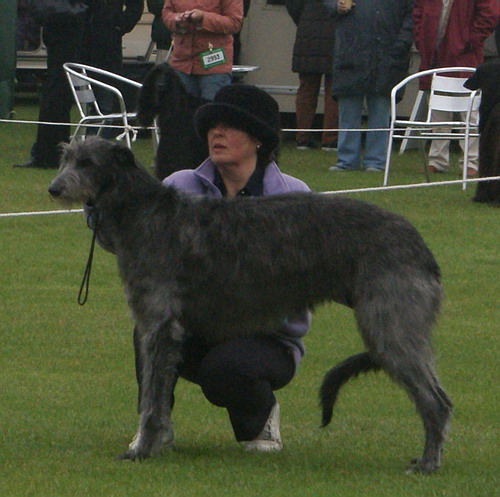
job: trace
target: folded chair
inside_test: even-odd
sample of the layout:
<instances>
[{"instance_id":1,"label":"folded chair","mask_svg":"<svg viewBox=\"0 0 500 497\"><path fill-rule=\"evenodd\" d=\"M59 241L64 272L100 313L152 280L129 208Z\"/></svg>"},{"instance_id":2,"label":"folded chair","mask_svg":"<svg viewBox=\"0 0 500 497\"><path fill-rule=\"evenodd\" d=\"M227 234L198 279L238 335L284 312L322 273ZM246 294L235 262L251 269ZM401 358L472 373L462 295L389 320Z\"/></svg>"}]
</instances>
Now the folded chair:
<instances>
[{"instance_id":1,"label":"folded chair","mask_svg":"<svg viewBox=\"0 0 500 497\"><path fill-rule=\"evenodd\" d=\"M128 147L131 148L131 133L133 137L136 132L130 124L136 117L136 113L127 109L121 89L127 84L137 90L141 88L142 84L111 72L84 64L67 62L63 66L67 77L80 115L80 119L73 136L72 140L85 136L85 131L89 124L111 124L121 127ZM104 115L99 106L95 94L97 88L111 93L118 104L119 112ZM157 144L157 132L153 131L153 141ZM100 127L97 132L98 136L104 128Z\"/></svg>"},{"instance_id":2,"label":"folded chair","mask_svg":"<svg viewBox=\"0 0 500 497\"><path fill-rule=\"evenodd\" d=\"M453 73L474 73L476 68L464 67L447 67L418 72L407 77L393 88L391 92L391 111L390 128L383 186L387 186L389 173L393 141L396 137L402 139L405 147L408 140L419 140L424 163L424 172L429 182L427 167L428 162L425 150L425 141L438 139L445 140L464 140L463 177L463 188L466 188L467 169L469 154L469 138L479 136L477 128L477 112L480 101L480 92L467 89L463 85L467 78L461 77L453 77ZM428 76L432 77L431 89L428 96L428 108L425 116L420 118L418 108L423 100L423 93L419 91L411 116L407 119L399 119L396 113L397 93L411 83ZM446 111L454 113L453 121L433 121L433 111Z\"/></svg>"}]
</instances>

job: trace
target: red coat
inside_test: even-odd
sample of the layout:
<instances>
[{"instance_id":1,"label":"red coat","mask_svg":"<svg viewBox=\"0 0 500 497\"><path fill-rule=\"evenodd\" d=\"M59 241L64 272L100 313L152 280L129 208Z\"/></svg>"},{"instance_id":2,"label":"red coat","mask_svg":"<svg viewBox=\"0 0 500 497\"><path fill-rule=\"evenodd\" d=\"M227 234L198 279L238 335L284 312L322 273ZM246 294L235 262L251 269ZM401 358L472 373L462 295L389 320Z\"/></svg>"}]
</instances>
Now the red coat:
<instances>
[{"instance_id":1,"label":"red coat","mask_svg":"<svg viewBox=\"0 0 500 497\"><path fill-rule=\"evenodd\" d=\"M484 55L483 51L484 41L494 30L498 21L498 6L496 0L454 0L445 34L437 50L435 50L435 46L440 14L442 6L442 0L415 0L413 12L414 25L413 29L415 42L421 58L420 70L442 67L457 66L476 67L483 62ZM430 79L421 80L421 89L430 89Z\"/></svg>"},{"instance_id":2,"label":"red coat","mask_svg":"<svg viewBox=\"0 0 500 497\"><path fill-rule=\"evenodd\" d=\"M174 47L169 62L172 67L187 74L201 75L205 74L228 73L232 72L233 46L233 38L232 34L240 31L243 18L243 0L165 0L162 15L163 22L174 35ZM177 14L193 9L198 9L204 11L204 16L202 24L199 28L193 28L184 33L177 31L175 20ZM214 66L209 69L203 69L199 56L201 52L206 52L210 47L224 49L226 63Z\"/></svg>"}]
</instances>

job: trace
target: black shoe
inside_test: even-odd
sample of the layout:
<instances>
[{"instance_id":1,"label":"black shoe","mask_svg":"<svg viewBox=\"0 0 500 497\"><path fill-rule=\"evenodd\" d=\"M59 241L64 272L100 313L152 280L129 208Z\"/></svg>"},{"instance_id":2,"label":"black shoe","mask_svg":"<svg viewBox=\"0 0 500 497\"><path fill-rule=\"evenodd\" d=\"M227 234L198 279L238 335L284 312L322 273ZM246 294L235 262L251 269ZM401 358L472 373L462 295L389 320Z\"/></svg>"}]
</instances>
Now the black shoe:
<instances>
[{"instance_id":1,"label":"black shoe","mask_svg":"<svg viewBox=\"0 0 500 497\"><path fill-rule=\"evenodd\" d=\"M16 168L25 168L42 169L46 169L57 168L57 166L49 166L49 165L36 162L35 162L31 160L27 162L20 164L14 164L13 167Z\"/></svg>"},{"instance_id":2,"label":"black shoe","mask_svg":"<svg viewBox=\"0 0 500 497\"><path fill-rule=\"evenodd\" d=\"M296 144L296 148L299 150L308 150L316 148L316 143L312 141L297 141Z\"/></svg>"}]
</instances>

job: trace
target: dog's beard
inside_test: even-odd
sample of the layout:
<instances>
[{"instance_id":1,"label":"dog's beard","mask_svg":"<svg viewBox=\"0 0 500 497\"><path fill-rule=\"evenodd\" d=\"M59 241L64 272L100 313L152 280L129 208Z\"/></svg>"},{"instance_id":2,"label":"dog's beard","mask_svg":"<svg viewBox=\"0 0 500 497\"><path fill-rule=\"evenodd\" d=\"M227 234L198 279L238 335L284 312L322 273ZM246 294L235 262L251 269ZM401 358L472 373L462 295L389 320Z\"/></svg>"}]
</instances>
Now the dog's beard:
<instances>
[{"instance_id":1,"label":"dog's beard","mask_svg":"<svg viewBox=\"0 0 500 497\"><path fill-rule=\"evenodd\" d=\"M74 208L75 206L84 205L89 205L90 203L87 199L77 200L69 198L59 197L55 197L51 196L52 200L59 204L62 207L68 209Z\"/></svg>"},{"instance_id":2,"label":"dog's beard","mask_svg":"<svg viewBox=\"0 0 500 497\"><path fill-rule=\"evenodd\" d=\"M61 168L58 175L52 182L49 188L49 192L53 200L66 208L70 208L75 205L83 205L92 203L93 190L92 185L85 180L82 181L82 177L74 171L68 171Z\"/></svg>"}]
</instances>

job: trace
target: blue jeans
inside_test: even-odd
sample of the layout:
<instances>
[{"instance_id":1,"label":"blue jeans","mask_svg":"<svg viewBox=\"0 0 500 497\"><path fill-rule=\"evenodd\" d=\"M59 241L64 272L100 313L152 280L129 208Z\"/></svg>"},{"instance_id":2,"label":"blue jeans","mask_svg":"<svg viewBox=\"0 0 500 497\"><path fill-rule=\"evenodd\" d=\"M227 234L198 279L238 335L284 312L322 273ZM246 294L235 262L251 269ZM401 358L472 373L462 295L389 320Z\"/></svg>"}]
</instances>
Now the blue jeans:
<instances>
[{"instance_id":1,"label":"blue jeans","mask_svg":"<svg viewBox=\"0 0 500 497\"><path fill-rule=\"evenodd\" d=\"M217 74L197 75L188 74L175 70L175 71L181 80L187 91L191 94L198 97L204 98L208 100L213 100L215 95L219 89L230 84L232 80L230 73Z\"/></svg>"},{"instance_id":2,"label":"blue jeans","mask_svg":"<svg viewBox=\"0 0 500 497\"><path fill-rule=\"evenodd\" d=\"M352 129L361 129L363 106L365 96L343 96L338 98L339 110L339 121L338 152L337 166L343 169L355 170L360 168L362 162L364 168L371 168L384 169L387 151L388 131L366 132L365 152L363 160L361 161L361 131L342 131ZM390 97L375 95L366 95L367 110L368 112L367 129L388 128L390 123Z\"/></svg>"}]
</instances>

